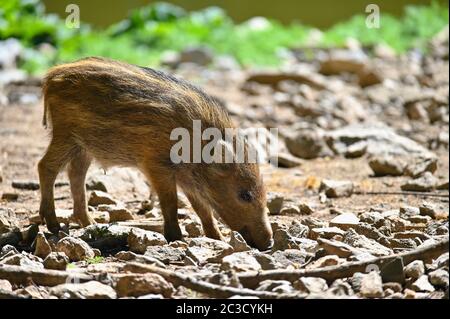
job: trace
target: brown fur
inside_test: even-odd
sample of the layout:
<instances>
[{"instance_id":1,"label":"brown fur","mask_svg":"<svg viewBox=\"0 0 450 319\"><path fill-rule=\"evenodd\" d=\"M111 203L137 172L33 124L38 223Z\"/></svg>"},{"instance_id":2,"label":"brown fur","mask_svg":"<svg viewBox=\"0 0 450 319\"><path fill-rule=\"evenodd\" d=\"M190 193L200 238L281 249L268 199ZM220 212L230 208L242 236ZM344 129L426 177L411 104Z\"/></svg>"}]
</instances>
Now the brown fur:
<instances>
[{"instance_id":1,"label":"brown fur","mask_svg":"<svg viewBox=\"0 0 450 319\"><path fill-rule=\"evenodd\" d=\"M233 229L241 232L248 241L260 248L267 248L270 244L272 235L265 210L265 192L257 164L173 164L170 159L170 150L175 141L170 140L170 133L174 128L183 127L192 132L192 120L201 120L202 128L215 127L222 131L234 126L220 102L204 93L194 86L158 71L101 58L88 58L76 62L54 67L48 73L43 85L44 99L44 124L52 124L52 140L45 155L39 163L39 172L41 187L41 200L40 213L51 231L58 231L59 227L54 212L53 185L58 172L68 163L72 195L74 200L74 215L82 225L92 224L92 219L88 216L85 195L85 175L93 158L105 166L127 166L139 168L146 176L158 195L165 221L164 232L168 240L181 239L181 233L177 219L177 185L184 191L201 220L206 236L218 239L222 237L212 213L213 209ZM241 191L248 191L253 196L251 201L244 201L238 196Z\"/></svg>"}]
</instances>

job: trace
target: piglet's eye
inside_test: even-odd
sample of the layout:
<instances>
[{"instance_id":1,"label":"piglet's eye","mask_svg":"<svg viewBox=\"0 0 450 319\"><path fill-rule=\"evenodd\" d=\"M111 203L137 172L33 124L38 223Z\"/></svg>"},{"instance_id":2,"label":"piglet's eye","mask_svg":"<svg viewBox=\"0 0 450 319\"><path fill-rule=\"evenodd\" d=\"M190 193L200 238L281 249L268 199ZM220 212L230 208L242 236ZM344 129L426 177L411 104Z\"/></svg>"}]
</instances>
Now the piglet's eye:
<instances>
[{"instance_id":1,"label":"piglet's eye","mask_svg":"<svg viewBox=\"0 0 450 319\"><path fill-rule=\"evenodd\" d=\"M247 202L251 202L253 200L253 196L251 192L247 190L244 190L239 192L239 198L243 201Z\"/></svg>"}]
</instances>

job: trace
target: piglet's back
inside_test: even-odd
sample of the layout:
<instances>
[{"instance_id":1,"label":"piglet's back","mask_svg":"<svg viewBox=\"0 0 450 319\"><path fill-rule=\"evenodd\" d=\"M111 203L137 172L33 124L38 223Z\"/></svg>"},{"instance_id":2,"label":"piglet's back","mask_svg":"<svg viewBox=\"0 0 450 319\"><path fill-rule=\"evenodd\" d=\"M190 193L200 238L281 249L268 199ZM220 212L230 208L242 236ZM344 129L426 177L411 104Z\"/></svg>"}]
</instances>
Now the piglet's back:
<instances>
[{"instance_id":1,"label":"piglet's back","mask_svg":"<svg viewBox=\"0 0 450 319\"><path fill-rule=\"evenodd\" d=\"M79 144L89 150L98 158L106 158L113 152L117 158L109 164L116 165L137 165L139 153L158 151L168 156L171 146L170 133L174 128L181 127L192 129L192 120L202 120L202 127L216 127L220 129L232 127L231 121L220 103L194 86L161 72L146 68L101 58L87 58L79 61L54 67L48 73L44 82L44 123L51 122L53 134L70 135Z\"/></svg>"}]
</instances>

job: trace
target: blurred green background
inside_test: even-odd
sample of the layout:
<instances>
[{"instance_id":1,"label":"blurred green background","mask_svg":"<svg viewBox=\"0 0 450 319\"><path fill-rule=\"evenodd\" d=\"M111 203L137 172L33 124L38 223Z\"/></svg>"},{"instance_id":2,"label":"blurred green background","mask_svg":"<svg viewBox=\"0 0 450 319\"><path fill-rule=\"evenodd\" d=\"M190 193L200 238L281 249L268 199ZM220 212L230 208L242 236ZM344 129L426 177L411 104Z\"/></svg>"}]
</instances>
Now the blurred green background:
<instances>
[{"instance_id":1,"label":"blurred green background","mask_svg":"<svg viewBox=\"0 0 450 319\"><path fill-rule=\"evenodd\" d=\"M178 52L191 47L208 47L216 55L226 55L232 57L242 66L255 67L276 67L281 64L287 50L305 47L340 47L345 45L350 38L360 43L368 53L377 45L387 46L399 54L412 50L426 53L428 41L449 23L447 1L397 0L393 1L383 0L377 1L381 11L380 28L367 28L365 8L368 2L359 0L334 1L330 0L303 1L287 0L270 1L266 0L252 1L234 0L212 1L202 0L159 2L136 0L127 1L73 0L0 0L0 40L16 38L26 49L19 66L31 74L44 73L48 67L57 63L71 61L88 56L104 56L146 66L157 66L168 52ZM70 2L80 6L81 28L68 28L65 19L68 14L64 11ZM257 21L248 19L256 16L266 17Z\"/></svg>"},{"instance_id":2,"label":"blurred green background","mask_svg":"<svg viewBox=\"0 0 450 319\"><path fill-rule=\"evenodd\" d=\"M327 28L338 22L348 19L354 15L364 13L366 6L371 3L375 3L379 6L382 13L388 13L398 17L402 15L405 5L430 5L431 0L380 0L376 1L362 0L346 0L342 1L330 0L303 1L299 0L255 0L251 1L239 0L169 0L168 2L181 7L189 11L198 10L212 6L217 6L225 10L232 19L237 22L242 22L254 16L260 16L275 19L285 24L293 22L299 22L319 28ZM82 20L97 26L104 27L124 19L130 10L158 2L146 0L111 0L106 2L102 0L44 0L48 12L56 13L65 16L65 9L68 4L75 3L80 6ZM443 4L448 1L438 1Z\"/></svg>"}]
</instances>

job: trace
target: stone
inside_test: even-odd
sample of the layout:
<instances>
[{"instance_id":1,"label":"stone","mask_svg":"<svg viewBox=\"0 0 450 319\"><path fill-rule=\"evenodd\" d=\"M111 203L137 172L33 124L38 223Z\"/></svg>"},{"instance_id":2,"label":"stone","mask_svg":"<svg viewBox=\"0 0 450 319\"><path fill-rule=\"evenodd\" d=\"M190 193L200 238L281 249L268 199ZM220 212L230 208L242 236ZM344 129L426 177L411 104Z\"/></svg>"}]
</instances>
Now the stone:
<instances>
[{"instance_id":1,"label":"stone","mask_svg":"<svg viewBox=\"0 0 450 319\"><path fill-rule=\"evenodd\" d=\"M115 287L118 297L138 297L150 294L160 294L167 298L171 297L174 291L172 284L168 283L163 277L157 274L149 273L145 274L132 274L118 275L116 279Z\"/></svg>"},{"instance_id":2,"label":"stone","mask_svg":"<svg viewBox=\"0 0 450 319\"><path fill-rule=\"evenodd\" d=\"M345 233L343 242L352 246L368 253L374 256L385 256L390 255L394 252L389 248L388 248L374 240L367 238L366 236L357 234L353 229L350 229Z\"/></svg>"},{"instance_id":3,"label":"stone","mask_svg":"<svg viewBox=\"0 0 450 319\"><path fill-rule=\"evenodd\" d=\"M0 266L1 264L10 265L14 265L32 269L36 270L40 270L44 268L41 258L25 252L19 253L14 253L12 250L11 252L3 256L0 260Z\"/></svg>"},{"instance_id":4,"label":"stone","mask_svg":"<svg viewBox=\"0 0 450 319\"><path fill-rule=\"evenodd\" d=\"M48 269L59 270L66 270L66 268L70 261L66 254L62 252L53 252L49 254L48 254L46 258L44 260L44 268Z\"/></svg>"},{"instance_id":5,"label":"stone","mask_svg":"<svg viewBox=\"0 0 450 319\"><path fill-rule=\"evenodd\" d=\"M349 228L358 224L360 220L359 219L355 214L351 213L344 213L342 214L337 216L332 219L328 224L332 227L337 227L341 229L346 230Z\"/></svg>"},{"instance_id":6,"label":"stone","mask_svg":"<svg viewBox=\"0 0 450 319\"><path fill-rule=\"evenodd\" d=\"M225 271L232 270L238 272L253 271L257 271L261 270L261 266L256 259L256 258L247 252L237 252L224 257L222 260L221 269Z\"/></svg>"},{"instance_id":7,"label":"stone","mask_svg":"<svg viewBox=\"0 0 450 319\"><path fill-rule=\"evenodd\" d=\"M0 279L0 292L4 291L5 292L12 292L12 287L11 283L7 280L3 279Z\"/></svg>"},{"instance_id":8,"label":"stone","mask_svg":"<svg viewBox=\"0 0 450 319\"><path fill-rule=\"evenodd\" d=\"M209 238L206 237L192 238L186 251L186 255L194 260L197 264L214 263L220 263L224 257L232 253L233 249L230 245L222 241Z\"/></svg>"},{"instance_id":9,"label":"stone","mask_svg":"<svg viewBox=\"0 0 450 319\"><path fill-rule=\"evenodd\" d=\"M288 249L300 249L309 252L314 252L317 248L317 242L306 238L296 237L290 235L286 230L282 229L278 229L278 230L274 232L273 237L274 243L271 251L283 250Z\"/></svg>"},{"instance_id":10,"label":"stone","mask_svg":"<svg viewBox=\"0 0 450 319\"><path fill-rule=\"evenodd\" d=\"M366 212L360 215L359 216L361 222L364 223L371 225L378 228L384 225L385 219L381 213L379 212L374 211L372 212Z\"/></svg>"},{"instance_id":11,"label":"stone","mask_svg":"<svg viewBox=\"0 0 450 319\"><path fill-rule=\"evenodd\" d=\"M306 269L314 269L321 268L325 267L336 266L345 262L346 262L346 259L342 258L341 258L337 255L328 255L320 258L311 263L306 266Z\"/></svg>"},{"instance_id":12,"label":"stone","mask_svg":"<svg viewBox=\"0 0 450 319\"><path fill-rule=\"evenodd\" d=\"M316 277L301 277L300 279L294 282L293 287L303 292L310 293L320 293L325 291L329 288L328 287L326 280Z\"/></svg>"},{"instance_id":13,"label":"stone","mask_svg":"<svg viewBox=\"0 0 450 319\"><path fill-rule=\"evenodd\" d=\"M336 279L331 285L327 292L332 295L337 297L344 296L346 297L355 295L354 294L354 292L350 284L341 279Z\"/></svg>"},{"instance_id":14,"label":"stone","mask_svg":"<svg viewBox=\"0 0 450 319\"><path fill-rule=\"evenodd\" d=\"M363 124L353 124L331 131L327 131L324 137L327 141L327 143L336 154L345 154L350 146L357 143L365 142L367 146L366 153L370 156L382 156L387 155L397 157L412 158L410 157L436 158L435 154L411 139L398 135L393 129L383 124L378 123L369 125L365 123Z\"/></svg>"},{"instance_id":15,"label":"stone","mask_svg":"<svg viewBox=\"0 0 450 319\"><path fill-rule=\"evenodd\" d=\"M290 282L285 280L265 280L260 282L258 287L255 289L258 291L268 291L272 292L289 294L290 293L295 293L295 289L294 288Z\"/></svg>"},{"instance_id":16,"label":"stone","mask_svg":"<svg viewBox=\"0 0 450 319\"><path fill-rule=\"evenodd\" d=\"M36 237L35 242L35 249L34 254L39 257L44 258L48 256L52 251L52 249L46 238L42 232L39 232Z\"/></svg>"},{"instance_id":17,"label":"stone","mask_svg":"<svg viewBox=\"0 0 450 319\"><path fill-rule=\"evenodd\" d=\"M176 263L182 263L185 257L185 253L184 249L180 248L172 247L168 245L162 246L148 246L144 255L144 256L148 256L159 260L165 264Z\"/></svg>"},{"instance_id":18,"label":"stone","mask_svg":"<svg viewBox=\"0 0 450 319\"><path fill-rule=\"evenodd\" d=\"M318 241L321 248L325 250L328 254L337 255L338 257L347 258L351 256L352 255L357 255L361 253L361 251L345 243L334 240L329 240L321 238L319 238Z\"/></svg>"},{"instance_id":19,"label":"stone","mask_svg":"<svg viewBox=\"0 0 450 319\"><path fill-rule=\"evenodd\" d=\"M13 181L12 181L11 185L13 188L25 190L37 190L40 188L39 183L38 181L29 181L19 180L15 180Z\"/></svg>"},{"instance_id":20,"label":"stone","mask_svg":"<svg viewBox=\"0 0 450 319\"><path fill-rule=\"evenodd\" d=\"M282 268L285 268L291 266L295 268L300 268L313 256L309 253L298 249L288 249L281 251L277 251L272 254L272 256L276 261L282 265Z\"/></svg>"},{"instance_id":21,"label":"stone","mask_svg":"<svg viewBox=\"0 0 450 319\"><path fill-rule=\"evenodd\" d=\"M133 215L129 210L124 207L111 205L101 205L97 208L101 211L106 211L109 215L109 222L113 223L115 222L119 222L132 220L134 219Z\"/></svg>"},{"instance_id":22,"label":"stone","mask_svg":"<svg viewBox=\"0 0 450 319\"><path fill-rule=\"evenodd\" d=\"M180 52L179 59L179 63L193 63L202 66L206 66L211 63L213 62L214 55L210 49L205 47L193 47L191 48L187 48Z\"/></svg>"},{"instance_id":23,"label":"stone","mask_svg":"<svg viewBox=\"0 0 450 319\"><path fill-rule=\"evenodd\" d=\"M448 219L449 215L448 212L446 212L440 209L431 203L423 202L419 207L419 211L420 215L432 217L430 218L435 219L440 219L444 220Z\"/></svg>"},{"instance_id":24,"label":"stone","mask_svg":"<svg viewBox=\"0 0 450 319\"><path fill-rule=\"evenodd\" d=\"M279 213L281 215L299 215L300 213L301 212L299 206L294 203L285 203L281 209Z\"/></svg>"},{"instance_id":25,"label":"stone","mask_svg":"<svg viewBox=\"0 0 450 319\"><path fill-rule=\"evenodd\" d=\"M345 233L345 231L339 228L335 227L325 227L321 228L312 228L310 231L309 235L311 239L315 240L319 238L323 238L330 239L336 236L337 235L343 236Z\"/></svg>"},{"instance_id":26,"label":"stone","mask_svg":"<svg viewBox=\"0 0 450 319\"><path fill-rule=\"evenodd\" d=\"M420 213L420 211L418 207L408 206L401 206L399 210L400 217L404 219L409 218L407 217L418 216Z\"/></svg>"},{"instance_id":27,"label":"stone","mask_svg":"<svg viewBox=\"0 0 450 319\"><path fill-rule=\"evenodd\" d=\"M319 190L325 192L325 193L328 198L347 197L352 195L354 186L352 182L350 181L337 181L324 179L321 183Z\"/></svg>"},{"instance_id":28,"label":"stone","mask_svg":"<svg viewBox=\"0 0 450 319\"><path fill-rule=\"evenodd\" d=\"M441 268L431 272L428 274L430 283L433 285L438 288L447 288L448 290L449 284L449 271Z\"/></svg>"},{"instance_id":29,"label":"stone","mask_svg":"<svg viewBox=\"0 0 450 319\"><path fill-rule=\"evenodd\" d=\"M20 195L16 193L6 192L4 194L3 192L1 199L9 202L16 201L18 200L19 196Z\"/></svg>"},{"instance_id":30,"label":"stone","mask_svg":"<svg viewBox=\"0 0 450 319\"><path fill-rule=\"evenodd\" d=\"M283 266L283 265L275 260L275 258L268 254L263 253L259 252L253 253L255 258L261 266L262 270L271 270L284 267Z\"/></svg>"},{"instance_id":31,"label":"stone","mask_svg":"<svg viewBox=\"0 0 450 319\"><path fill-rule=\"evenodd\" d=\"M152 231L144 230L136 228L133 228L128 235L127 241L130 251L141 254L144 254L146 251L148 246L163 245L167 244L166 240L162 234Z\"/></svg>"},{"instance_id":32,"label":"stone","mask_svg":"<svg viewBox=\"0 0 450 319\"><path fill-rule=\"evenodd\" d=\"M284 198L281 194L270 192L267 195L267 206L269 210L270 214L274 215L280 213L284 200Z\"/></svg>"},{"instance_id":33,"label":"stone","mask_svg":"<svg viewBox=\"0 0 450 319\"><path fill-rule=\"evenodd\" d=\"M380 275L375 271L371 271L370 273L363 275L359 292L363 297L368 298L380 298L384 296L384 293L382 285L382 279Z\"/></svg>"},{"instance_id":34,"label":"stone","mask_svg":"<svg viewBox=\"0 0 450 319\"><path fill-rule=\"evenodd\" d=\"M431 283L430 283L427 275L422 275L415 281L411 284L411 287L414 291L419 292L431 292L435 291L435 289Z\"/></svg>"},{"instance_id":35,"label":"stone","mask_svg":"<svg viewBox=\"0 0 450 319\"><path fill-rule=\"evenodd\" d=\"M200 223L194 220L188 220L184 225L184 227L190 238L191 237L199 237L203 235L203 232L202 227Z\"/></svg>"},{"instance_id":36,"label":"stone","mask_svg":"<svg viewBox=\"0 0 450 319\"><path fill-rule=\"evenodd\" d=\"M400 283L396 282L385 282L387 283L383 283L383 289L385 290L389 289L393 291L395 293L401 292L403 289L402 285Z\"/></svg>"},{"instance_id":37,"label":"stone","mask_svg":"<svg viewBox=\"0 0 450 319\"><path fill-rule=\"evenodd\" d=\"M391 156L386 156L380 157L381 156L373 158L369 161L369 165L373 172L375 176L399 176L403 175L406 167L406 163Z\"/></svg>"},{"instance_id":38,"label":"stone","mask_svg":"<svg viewBox=\"0 0 450 319\"><path fill-rule=\"evenodd\" d=\"M235 231L231 231L230 235L230 239L229 243L231 247L233 247L234 252L242 252L251 250L251 247L247 244L245 240L240 233L239 233Z\"/></svg>"},{"instance_id":39,"label":"stone","mask_svg":"<svg viewBox=\"0 0 450 319\"><path fill-rule=\"evenodd\" d=\"M292 168L301 166L304 163L301 159L294 156L288 153L280 153L276 155L278 156L273 156L268 159L272 163L276 162L278 166L278 167L287 168Z\"/></svg>"},{"instance_id":40,"label":"stone","mask_svg":"<svg viewBox=\"0 0 450 319\"><path fill-rule=\"evenodd\" d=\"M116 205L117 203L112 197L111 195L105 192L101 191L92 191L89 199L88 203L90 206L107 205Z\"/></svg>"},{"instance_id":41,"label":"stone","mask_svg":"<svg viewBox=\"0 0 450 319\"><path fill-rule=\"evenodd\" d=\"M404 191L409 191L428 192L432 190L437 186L438 182L437 178L431 173L429 172L425 172L421 177L411 180L401 185L401 189Z\"/></svg>"},{"instance_id":42,"label":"stone","mask_svg":"<svg viewBox=\"0 0 450 319\"><path fill-rule=\"evenodd\" d=\"M86 182L87 189L94 191L96 190L106 192L114 196L119 196L122 194L127 194L131 193L139 198L143 200L148 198L148 188L145 177L143 175L139 170L132 168L116 167L112 167L105 171L102 168L91 170Z\"/></svg>"},{"instance_id":43,"label":"stone","mask_svg":"<svg viewBox=\"0 0 450 319\"><path fill-rule=\"evenodd\" d=\"M297 221L293 221L291 225L289 226L288 231L289 234L294 237L301 238L307 238L309 234L309 228L305 225L304 225Z\"/></svg>"},{"instance_id":44,"label":"stone","mask_svg":"<svg viewBox=\"0 0 450 319\"><path fill-rule=\"evenodd\" d=\"M50 289L49 294L62 299L117 299L117 294L113 288L105 284L103 284L97 281L91 281L84 283L69 283L58 285Z\"/></svg>"},{"instance_id":45,"label":"stone","mask_svg":"<svg viewBox=\"0 0 450 319\"><path fill-rule=\"evenodd\" d=\"M93 250L86 242L81 239L68 236L62 239L57 243L56 247L56 251L65 253L71 261L79 261L87 259L94 258L95 254Z\"/></svg>"},{"instance_id":46,"label":"stone","mask_svg":"<svg viewBox=\"0 0 450 319\"><path fill-rule=\"evenodd\" d=\"M406 168L406 173L410 176L414 178L418 178L426 172L434 173L437 169L438 163L438 159L434 157L432 158L420 158L412 161Z\"/></svg>"},{"instance_id":47,"label":"stone","mask_svg":"<svg viewBox=\"0 0 450 319\"><path fill-rule=\"evenodd\" d=\"M319 131L312 131L308 130L306 131L301 131L289 136L287 136L285 140L286 146L290 153L299 158L304 159L312 159L321 157L332 156L333 152L329 148L326 143L324 139L323 133Z\"/></svg>"}]
</instances>

